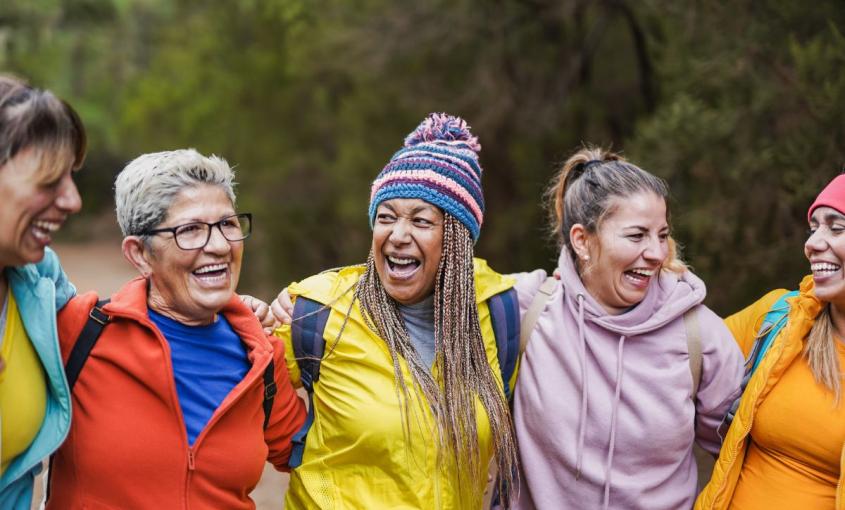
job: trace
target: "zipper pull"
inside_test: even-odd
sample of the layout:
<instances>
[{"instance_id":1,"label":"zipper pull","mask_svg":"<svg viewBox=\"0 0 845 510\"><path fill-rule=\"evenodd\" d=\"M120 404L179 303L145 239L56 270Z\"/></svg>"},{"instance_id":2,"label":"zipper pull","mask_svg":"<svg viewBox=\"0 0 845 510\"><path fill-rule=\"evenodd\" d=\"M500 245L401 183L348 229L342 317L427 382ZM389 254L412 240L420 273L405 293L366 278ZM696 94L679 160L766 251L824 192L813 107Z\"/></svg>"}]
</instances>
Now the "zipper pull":
<instances>
[{"instance_id":1,"label":"zipper pull","mask_svg":"<svg viewBox=\"0 0 845 510\"><path fill-rule=\"evenodd\" d=\"M188 467L190 471L196 470L195 469L195 464L194 453L191 447L188 450Z\"/></svg>"}]
</instances>

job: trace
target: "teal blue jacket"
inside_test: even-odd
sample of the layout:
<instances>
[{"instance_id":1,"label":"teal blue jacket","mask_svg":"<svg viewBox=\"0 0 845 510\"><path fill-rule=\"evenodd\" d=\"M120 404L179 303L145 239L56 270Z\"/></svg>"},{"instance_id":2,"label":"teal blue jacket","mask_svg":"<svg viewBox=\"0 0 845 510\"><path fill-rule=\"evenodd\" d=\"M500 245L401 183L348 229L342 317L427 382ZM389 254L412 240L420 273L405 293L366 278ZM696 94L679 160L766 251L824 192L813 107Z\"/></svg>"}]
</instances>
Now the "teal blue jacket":
<instances>
[{"instance_id":1,"label":"teal blue jacket","mask_svg":"<svg viewBox=\"0 0 845 510\"><path fill-rule=\"evenodd\" d=\"M34 477L41 471L41 462L59 447L67 435L71 421L71 399L65 376L56 327L56 314L76 293L76 289L68 280L55 253L48 248L42 262L6 269L6 274L26 331L38 354L48 380L48 388L45 417L40 429L29 448L12 461L0 479L0 510L29 510L32 498Z\"/></svg>"}]
</instances>

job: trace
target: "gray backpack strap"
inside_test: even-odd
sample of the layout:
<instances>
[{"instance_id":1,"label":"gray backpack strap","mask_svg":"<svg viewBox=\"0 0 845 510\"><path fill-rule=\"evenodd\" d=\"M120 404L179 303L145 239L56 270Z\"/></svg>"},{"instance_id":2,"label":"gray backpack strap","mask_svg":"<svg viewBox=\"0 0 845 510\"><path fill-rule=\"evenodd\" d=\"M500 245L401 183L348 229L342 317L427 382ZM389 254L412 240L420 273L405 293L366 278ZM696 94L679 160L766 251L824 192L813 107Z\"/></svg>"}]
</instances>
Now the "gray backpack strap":
<instances>
[{"instance_id":1,"label":"gray backpack strap","mask_svg":"<svg viewBox=\"0 0 845 510\"><path fill-rule=\"evenodd\" d=\"M522 320L521 325L519 351L520 357L525 350L534 328L549 299L554 292L555 288L561 285L555 277L549 276L540 286Z\"/></svg>"},{"instance_id":2,"label":"gray backpack strap","mask_svg":"<svg viewBox=\"0 0 845 510\"><path fill-rule=\"evenodd\" d=\"M701 377L702 367L702 352L700 328L698 318L697 307L693 307L684 314L684 321L686 333L686 338L689 355L689 362L693 385L691 396L692 400L695 401Z\"/></svg>"}]
</instances>

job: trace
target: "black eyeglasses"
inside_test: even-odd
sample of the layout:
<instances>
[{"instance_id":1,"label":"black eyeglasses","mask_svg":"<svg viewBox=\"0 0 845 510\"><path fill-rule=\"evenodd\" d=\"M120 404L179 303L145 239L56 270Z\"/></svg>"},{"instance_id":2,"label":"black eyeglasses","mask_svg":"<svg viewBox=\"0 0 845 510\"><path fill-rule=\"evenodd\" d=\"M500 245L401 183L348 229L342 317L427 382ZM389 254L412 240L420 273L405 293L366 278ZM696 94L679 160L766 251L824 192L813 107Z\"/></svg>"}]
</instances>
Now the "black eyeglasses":
<instances>
[{"instance_id":1,"label":"black eyeglasses","mask_svg":"<svg viewBox=\"0 0 845 510\"><path fill-rule=\"evenodd\" d=\"M231 242L244 240L251 234L252 226L252 215L247 212L226 217L214 223L196 222L180 225L175 227L152 229L142 232L141 235L153 235L163 233L172 233L177 246L184 250L195 250L204 248L210 240L212 228L217 227L225 239Z\"/></svg>"}]
</instances>

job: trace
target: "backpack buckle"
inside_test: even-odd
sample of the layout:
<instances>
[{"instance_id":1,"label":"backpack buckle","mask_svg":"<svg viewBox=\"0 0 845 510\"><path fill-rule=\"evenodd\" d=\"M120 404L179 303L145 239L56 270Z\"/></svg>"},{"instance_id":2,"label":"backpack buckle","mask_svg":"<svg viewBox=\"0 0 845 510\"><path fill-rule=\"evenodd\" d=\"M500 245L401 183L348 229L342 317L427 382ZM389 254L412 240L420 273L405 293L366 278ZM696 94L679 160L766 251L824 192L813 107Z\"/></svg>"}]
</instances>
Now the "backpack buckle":
<instances>
[{"instance_id":1,"label":"backpack buckle","mask_svg":"<svg viewBox=\"0 0 845 510\"><path fill-rule=\"evenodd\" d=\"M94 306L89 313L89 317L96 322L103 326L104 326L110 321L111 317L107 314L99 307Z\"/></svg>"},{"instance_id":2,"label":"backpack buckle","mask_svg":"<svg viewBox=\"0 0 845 510\"><path fill-rule=\"evenodd\" d=\"M265 385L264 392L264 400L270 400L275 396L277 392L277 387L275 381Z\"/></svg>"}]
</instances>

